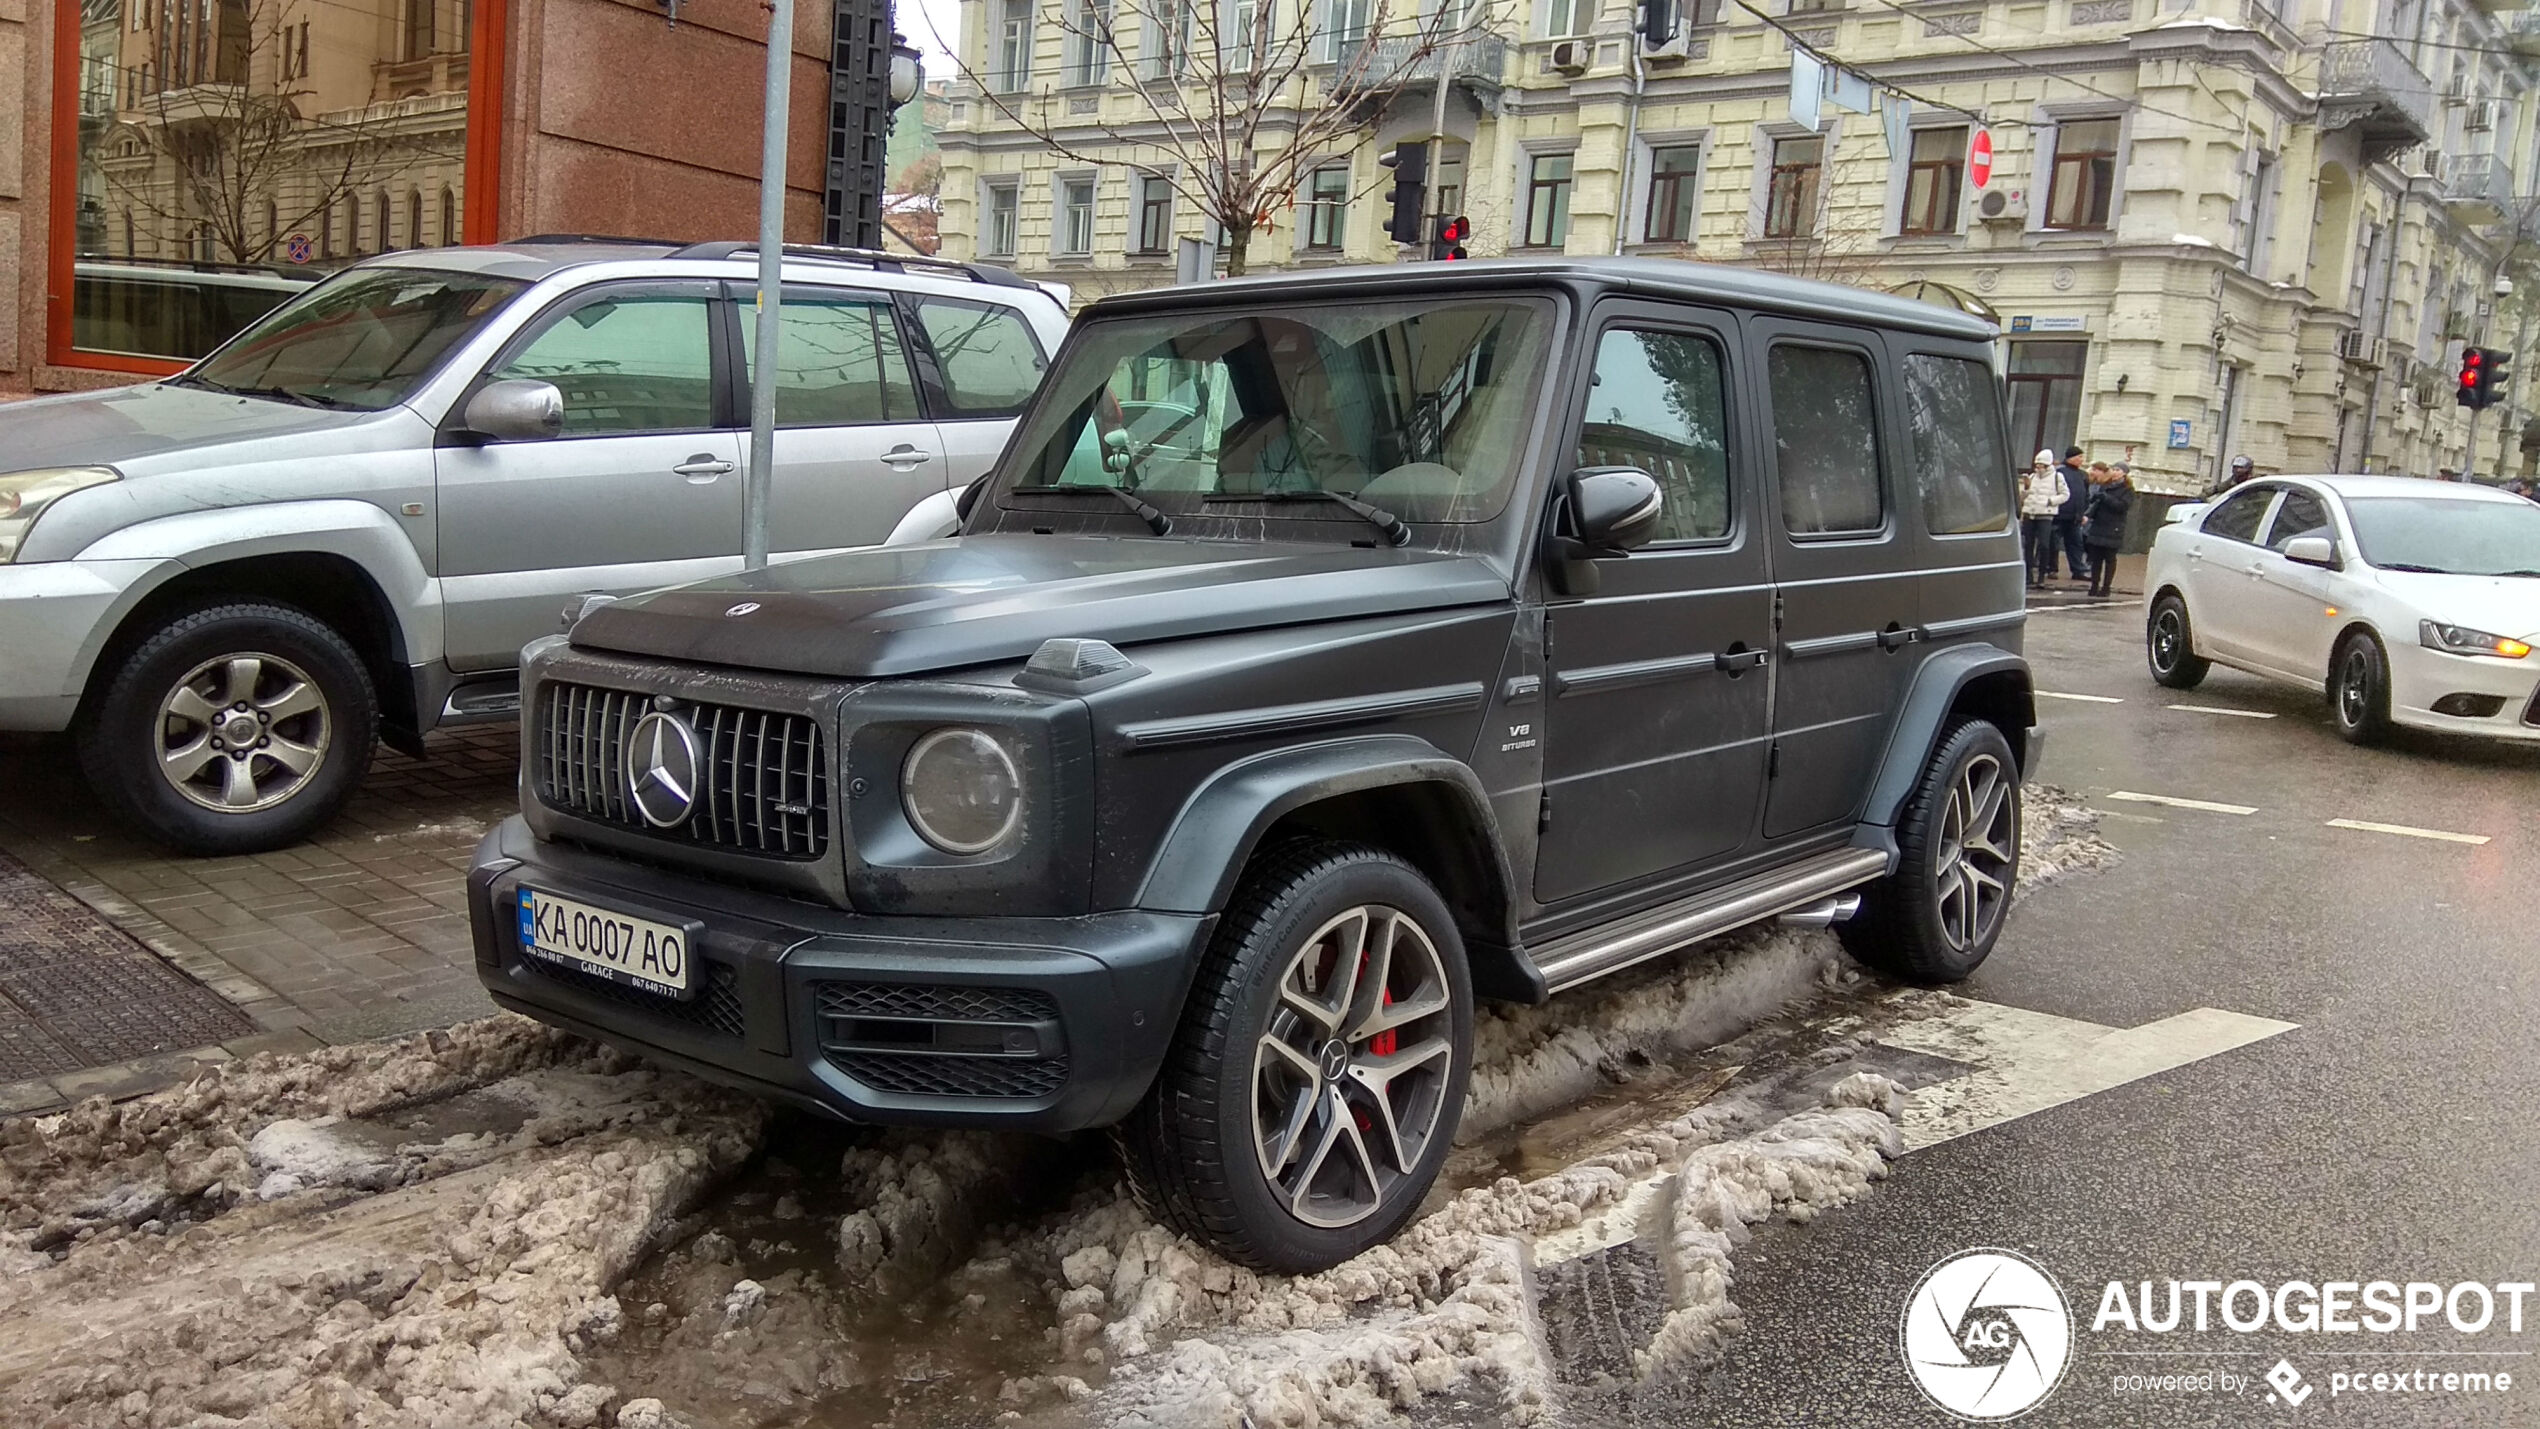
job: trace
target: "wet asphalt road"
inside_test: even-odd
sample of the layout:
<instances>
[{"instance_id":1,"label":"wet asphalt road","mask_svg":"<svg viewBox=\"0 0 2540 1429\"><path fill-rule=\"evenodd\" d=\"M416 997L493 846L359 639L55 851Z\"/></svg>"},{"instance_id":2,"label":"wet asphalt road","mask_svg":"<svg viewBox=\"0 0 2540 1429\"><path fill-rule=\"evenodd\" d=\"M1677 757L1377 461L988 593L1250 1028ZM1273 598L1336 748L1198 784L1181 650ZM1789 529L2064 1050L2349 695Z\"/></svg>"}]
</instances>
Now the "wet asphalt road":
<instances>
[{"instance_id":1,"label":"wet asphalt road","mask_svg":"<svg viewBox=\"0 0 2540 1429\"><path fill-rule=\"evenodd\" d=\"M2077 1335L2068 1374L2026 1424L2540 1425L2540 1295L2527 1300L2522 1332L2382 1334L2092 1334L2089 1324L2108 1280L2540 1281L2540 1115L2531 1053L2540 1028L2539 749L2403 735L2388 749L2353 749L2334 736L2319 696L2218 670L2193 694L2162 690L2144 673L2139 606L2042 612L2029 623L2029 649L2041 690L2118 697L2120 704L2041 700L2050 739L2043 778L2089 797L2123 863L2040 891L2019 906L1996 953L1963 991L1986 1000L2122 1028L2206 1006L2298 1023L2298 1030L1909 1155L1871 1199L1807 1225L1763 1232L1737 1259L1734 1294L1749 1322L1722 1365L1646 1421L1730 1425L1945 1424L1905 1375L1897 1343L1900 1312L1926 1269L1969 1246L2009 1246L2044 1265L2072 1303ZM2510 1392L2328 1395L2331 1373L2422 1368L2510 1372ZM2119 1396L2112 1376L2215 1369L2248 1378L2247 1392ZM2325 826L2335 817L2491 836L2481 847ZM2245 817L2107 799L2121 789L2255 807ZM2281 1356L2314 1388L2300 1408L2271 1402L2263 1377ZM2177 703L2276 714L2265 720L2168 708Z\"/></svg>"}]
</instances>

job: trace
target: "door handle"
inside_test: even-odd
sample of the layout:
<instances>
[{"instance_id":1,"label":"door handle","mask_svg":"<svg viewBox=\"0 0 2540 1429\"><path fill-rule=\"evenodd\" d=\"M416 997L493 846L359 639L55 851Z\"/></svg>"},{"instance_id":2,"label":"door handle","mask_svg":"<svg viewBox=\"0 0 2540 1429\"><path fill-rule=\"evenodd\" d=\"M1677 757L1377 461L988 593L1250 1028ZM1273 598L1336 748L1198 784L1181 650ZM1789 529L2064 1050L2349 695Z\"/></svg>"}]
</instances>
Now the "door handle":
<instances>
[{"instance_id":1,"label":"door handle","mask_svg":"<svg viewBox=\"0 0 2540 1429\"><path fill-rule=\"evenodd\" d=\"M711 453L701 453L692 456L686 461L673 467L673 471L692 483L705 484L735 470L735 462L714 457Z\"/></svg>"},{"instance_id":2,"label":"door handle","mask_svg":"<svg viewBox=\"0 0 2540 1429\"><path fill-rule=\"evenodd\" d=\"M1761 667L1769 659L1769 650L1755 649L1726 652L1717 656L1717 666L1724 672L1737 673Z\"/></svg>"},{"instance_id":3,"label":"door handle","mask_svg":"<svg viewBox=\"0 0 2540 1429\"><path fill-rule=\"evenodd\" d=\"M904 443L880 455L881 461L896 468L905 469L924 463L932 459L932 454L918 450Z\"/></svg>"},{"instance_id":4,"label":"door handle","mask_svg":"<svg viewBox=\"0 0 2540 1429\"><path fill-rule=\"evenodd\" d=\"M1878 632L1877 639L1881 649L1892 652L1899 649L1920 637L1921 633L1918 628L1891 627Z\"/></svg>"}]
</instances>

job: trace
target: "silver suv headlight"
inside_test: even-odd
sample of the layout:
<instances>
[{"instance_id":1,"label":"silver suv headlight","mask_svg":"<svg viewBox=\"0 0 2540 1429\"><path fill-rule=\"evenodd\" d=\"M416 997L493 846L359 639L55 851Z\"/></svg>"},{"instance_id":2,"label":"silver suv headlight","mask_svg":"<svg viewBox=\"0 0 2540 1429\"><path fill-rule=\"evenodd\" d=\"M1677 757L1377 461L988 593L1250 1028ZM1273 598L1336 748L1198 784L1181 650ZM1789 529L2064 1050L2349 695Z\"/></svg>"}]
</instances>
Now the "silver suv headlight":
<instances>
[{"instance_id":1,"label":"silver suv headlight","mask_svg":"<svg viewBox=\"0 0 2540 1429\"><path fill-rule=\"evenodd\" d=\"M1014 758L994 735L975 727L951 726L927 732L910 750L902 767L902 800L911 825L929 844L946 853L968 857L992 850L1011 838L1021 823L1023 810L1022 779Z\"/></svg>"},{"instance_id":2,"label":"silver suv headlight","mask_svg":"<svg viewBox=\"0 0 2540 1429\"><path fill-rule=\"evenodd\" d=\"M111 467L94 466L33 469L0 474L0 564L13 563L25 537L49 504L73 492L119 480L119 473Z\"/></svg>"},{"instance_id":3,"label":"silver suv headlight","mask_svg":"<svg viewBox=\"0 0 2540 1429\"><path fill-rule=\"evenodd\" d=\"M2455 654L2495 656L2518 659L2531 654L2532 646L2520 640L2466 627L2422 620L2420 626L2420 641L2427 647Z\"/></svg>"}]
</instances>

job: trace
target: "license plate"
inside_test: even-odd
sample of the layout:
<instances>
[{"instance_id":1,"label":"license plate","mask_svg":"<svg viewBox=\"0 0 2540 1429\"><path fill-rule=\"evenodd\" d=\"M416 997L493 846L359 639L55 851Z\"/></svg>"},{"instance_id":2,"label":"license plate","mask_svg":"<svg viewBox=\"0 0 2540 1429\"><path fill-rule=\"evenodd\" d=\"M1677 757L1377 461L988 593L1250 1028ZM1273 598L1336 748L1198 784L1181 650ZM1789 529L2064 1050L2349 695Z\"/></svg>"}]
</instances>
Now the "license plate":
<instances>
[{"instance_id":1,"label":"license plate","mask_svg":"<svg viewBox=\"0 0 2540 1429\"><path fill-rule=\"evenodd\" d=\"M691 929L656 922L525 887L518 895L520 943L525 953L649 992L684 1000L692 994Z\"/></svg>"}]
</instances>

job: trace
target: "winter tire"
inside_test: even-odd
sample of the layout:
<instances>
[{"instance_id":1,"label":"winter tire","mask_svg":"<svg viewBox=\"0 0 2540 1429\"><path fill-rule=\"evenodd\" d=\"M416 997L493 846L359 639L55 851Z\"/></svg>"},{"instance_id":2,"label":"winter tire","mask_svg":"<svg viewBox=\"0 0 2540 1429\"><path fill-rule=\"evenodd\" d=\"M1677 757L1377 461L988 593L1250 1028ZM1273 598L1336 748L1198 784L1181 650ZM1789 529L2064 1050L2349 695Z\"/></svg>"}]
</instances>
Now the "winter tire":
<instances>
[{"instance_id":1,"label":"winter tire","mask_svg":"<svg viewBox=\"0 0 2540 1429\"><path fill-rule=\"evenodd\" d=\"M349 798L369 760L377 730L374 686L361 658L337 632L303 612L266 603L206 608L177 617L136 645L115 669L79 728L82 767L101 800L139 831L186 853L220 855L258 852L299 842L334 816Z\"/></svg>"},{"instance_id":2,"label":"winter tire","mask_svg":"<svg viewBox=\"0 0 2540 1429\"><path fill-rule=\"evenodd\" d=\"M2376 637L2368 632L2357 631L2340 642L2332 659L2328 693L2332 719L2340 736L2352 744L2371 744L2383 738L2390 728L2388 667L2386 655Z\"/></svg>"},{"instance_id":3,"label":"winter tire","mask_svg":"<svg viewBox=\"0 0 2540 1429\"><path fill-rule=\"evenodd\" d=\"M1901 860L1893 874L1864 890L1863 906L1855 919L1839 926L1846 945L1863 962L1896 976L1923 983L1958 982L1971 974L1989 954L2000 933L2016 884L2021 835L2020 771L2007 740L1994 724L1970 719L1946 730L1897 826Z\"/></svg>"},{"instance_id":4,"label":"winter tire","mask_svg":"<svg viewBox=\"0 0 2540 1429\"><path fill-rule=\"evenodd\" d=\"M1417 1211L1449 1150L1460 1118L1472 1051L1472 995L1460 937L1445 904L1424 877L1393 855L1360 845L1326 842L1287 844L1257 858L1216 931L1161 1074L1118 1134L1132 1185L1152 1214L1240 1263L1265 1271L1306 1272L1327 1268L1388 1239Z\"/></svg>"},{"instance_id":5,"label":"winter tire","mask_svg":"<svg viewBox=\"0 0 2540 1429\"><path fill-rule=\"evenodd\" d=\"M2208 661L2194 654L2192 630L2184 600L2175 593L2164 593L2154 603L2147 619L2146 636L2147 661L2154 680L2164 687L2182 690L2193 689L2202 682L2211 669Z\"/></svg>"}]
</instances>

